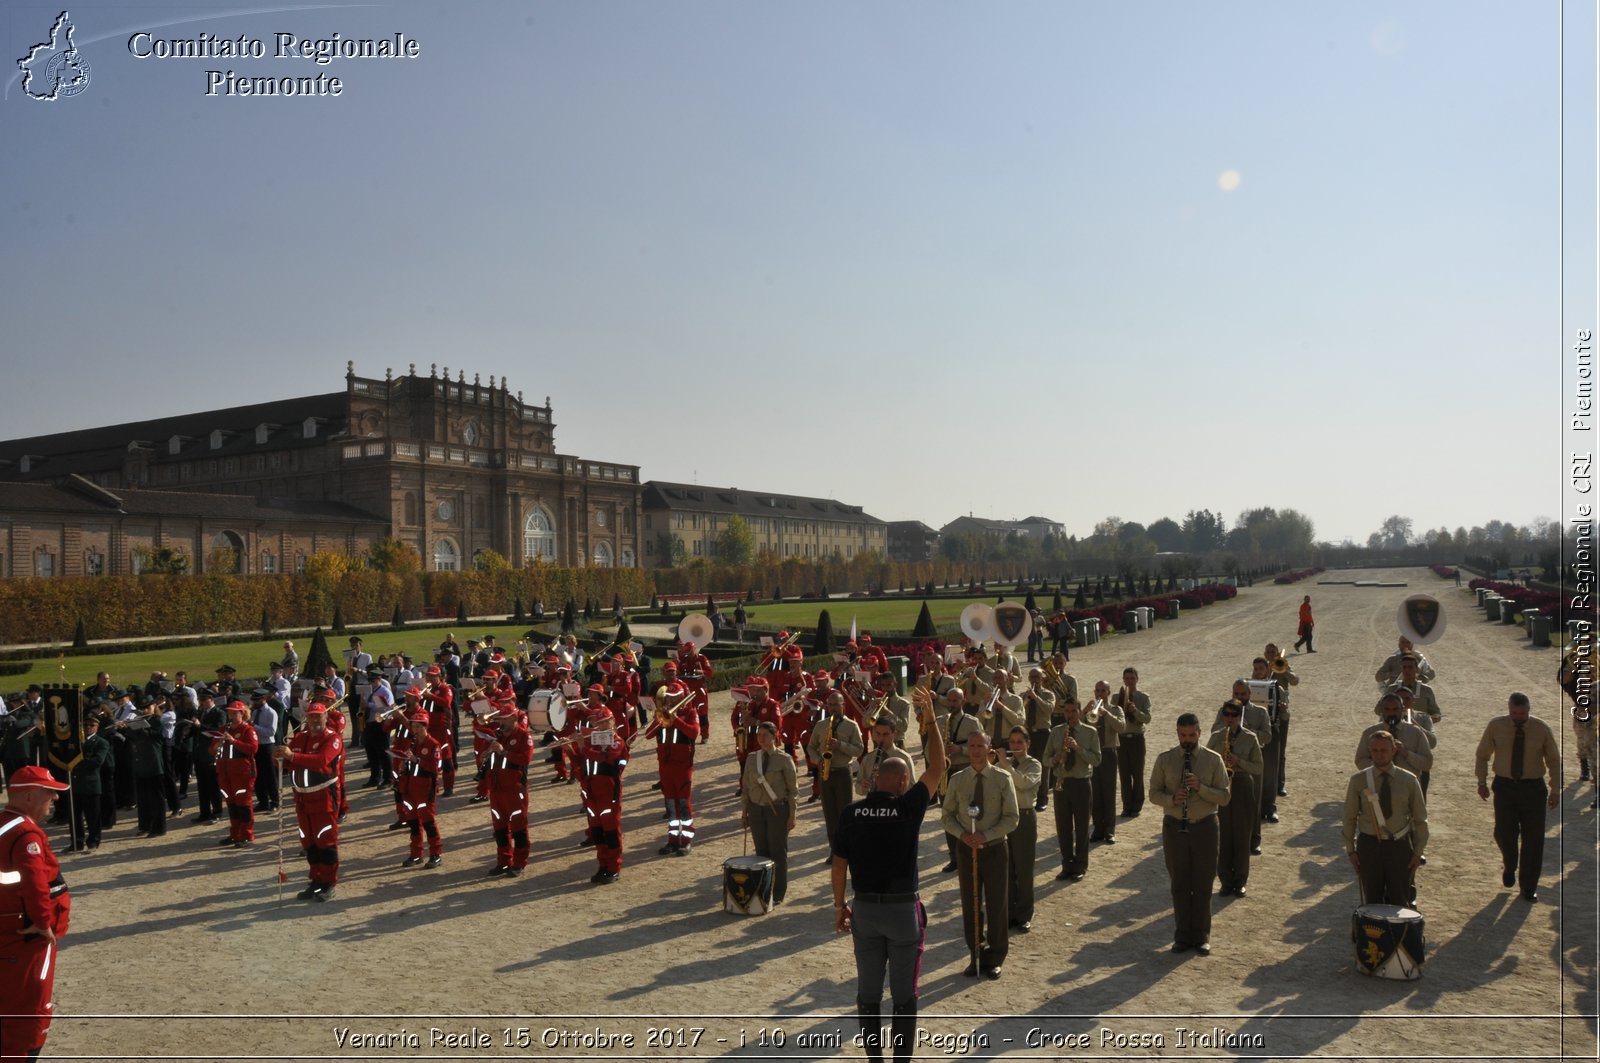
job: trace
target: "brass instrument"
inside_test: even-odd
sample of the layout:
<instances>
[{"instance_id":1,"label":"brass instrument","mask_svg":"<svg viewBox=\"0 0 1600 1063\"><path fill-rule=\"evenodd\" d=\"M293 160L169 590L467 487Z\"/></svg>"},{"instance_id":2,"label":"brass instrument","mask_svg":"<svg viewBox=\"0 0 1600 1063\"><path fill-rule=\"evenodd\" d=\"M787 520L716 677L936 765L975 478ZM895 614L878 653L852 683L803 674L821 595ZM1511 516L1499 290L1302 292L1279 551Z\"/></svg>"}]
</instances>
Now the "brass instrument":
<instances>
[{"instance_id":1,"label":"brass instrument","mask_svg":"<svg viewBox=\"0 0 1600 1063\"><path fill-rule=\"evenodd\" d=\"M911 700L918 713L919 737L925 750L928 744L930 723L934 716L933 705L933 695L930 688L919 685L912 688L911 692Z\"/></svg>"},{"instance_id":2,"label":"brass instrument","mask_svg":"<svg viewBox=\"0 0 1600 1063\"><path fill-rule=\"evenodd\" d=\"M1055 667L1051 659L1046 659L1040 666L1051 686L1055 688L1058 698L1065 701L1069 696L1069 691L1060 670Z\"/></svg>"},{"instance_id":3,"label":"brass instrument","mask_svg":"<svg viewBox=\"0 0 1600 1063\"><path fill-rule=\"evenodd\" d=\"M1125 685L1122 689L1122 698L1121 707L1123 711L1124 720L1131 723L1135 718L1134 713L1136 707L1133 698L1133 692L1131 687Z\"/></svg>"},{"instance_id":4,"label":"brass instrument","mask_svg":"<svg viewBox=\"0 0 1600 1063\"><path fill-rule=\"evenodd\" d=\"M630 751L634 741L643 736L650 736L670 724L677 712L694 700L694 691L689 691L670 706L657 702L652 720L645 728L635 731L628 739L626 744Z\"/></svg>"},{"instance_id":5,"label":"brass instrument","mask_svg":"<svg viewBox=\"0 0 1600 1063\"><path fill-rule=\"evenodd\" d=\"M1234 767L1229 764L1229 759L1231 755L1231 745L1233 729L1225 724L1222 755L1227 775L1231 781L1234 774Z\"/></svg>"},{"instance_id":6,"label":"brass instrument","mask_svg":"<svg viewBox=\"0 0 1600 1063\"><path fill-rule=\"evenodd\" d=\"M1272 660L1270 666L1273 677L1279 677L1287 675L1290 670L1290 665L1286 658L1280 655Z\"/></svg>"},{"instance_id":7,"label":"brass instrument","mask_svg":"<svg viewBox=\"0 0 1600 1063\"><path fill-rule=\"evenodd\" d=\"M1098 724L1101 714L1105 711L1105 704L1102 699L1096 698L1089 709L1084 715L1084 722L1094 725Z\"/></svg>"},{"instance_id":8,"label":"brass instrument","mask_svg":"<svg viewBox=\"0 0 1600 1063\"><path fill-rule=\"evenodd\" d=\"M752 672L751 675L759 675L767 670L768 666L780 658L782 652L796 643L800 637L800 632L796 631L783 642L768 647L761 660Z\"/></svg>"},{"instance_id":9,"label":"brass instrument","mask_svg":"<svg viewBox=\"0 0 1600 1063\"><path fill-rule=\"evenodd\" d=\"M1069 724L1064 732L1062 746L1052 761L1052 793L1059 793L1063 788L1065 779L1067 743L1076 741L1071 734L1071 725Z\"/></svg>"}]
</instances>

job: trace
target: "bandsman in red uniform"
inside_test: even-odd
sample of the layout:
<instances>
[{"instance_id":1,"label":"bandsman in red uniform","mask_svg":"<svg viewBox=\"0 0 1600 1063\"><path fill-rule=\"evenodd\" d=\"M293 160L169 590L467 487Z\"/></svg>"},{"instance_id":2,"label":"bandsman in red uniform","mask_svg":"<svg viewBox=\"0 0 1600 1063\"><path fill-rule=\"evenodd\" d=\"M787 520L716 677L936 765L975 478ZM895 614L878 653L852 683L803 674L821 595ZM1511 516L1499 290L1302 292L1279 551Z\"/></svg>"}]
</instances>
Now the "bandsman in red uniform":
<instances>
[{"instance_id":1,"label":"bandsman in red uniform","mask_svg":"<svg viewBox=\"0 0 1600 1063\"><path fill-rule=\"evenodd\" d=\"M327 709L322 703L314 702L307 707L305 727L285 745L276 746L273 753L277 762L289 768L294 795L300 840L308 862L310 885L298 894L299 899L325 901L332 899L338 876L337 763L343 752L343 744L340 738L327 729Z\"/></svg>"},{"instance_id":2,"label":"bandsman in red uniform","mask_svg":"<svg viewBox=\"0 0 1600 1063\"><path fill-rule=\"evenodd\" d=\"M324 690L314 698L327 707L327 727L330 732L339 738L343 747L346 738L347 718L338 707L334 696L331 691ZM341 823L349 811L346 778L346 756L342 750L337 760L337 784L338 818Z\"/></svg>"},{"instance_id":3,"label":"bandsman in red uniform","mask_svg":"<svg viewBox=\"0 0 1600 1063\"><path fill-rule=\"evenodd\" d=\"M859 657L858 662L859 667L877 673L889 671L889 662L885 650L873 643L871 634L861 633L857 640Z\"/></svg>"},{"instance_id":4,"label":"bandsman in red uniform","mask_svg":"<svg viewBox=\"0 0 1600 1063\"><path fill-rule=\"evenodd\" d=\"M622 862L622 805L621 778L628 759L627 745L616 729L617 722L609 711L594 713L591 720L592 728L580 744L583 800L589 835L595 843L598 869L590 881L597 884L611 884L619 878Z\"/></svg>"},{"instance_id":5,"label":"bandsman in red uniform","mask_svg":"<svg viewBox=\"0 0 1600 1063\"><path fill-rule=\"evenodd\" d=\"M431 714L419 707L411 710L407 717L408 730L391 744L392 767L403 818L410 831L409 854L401 866L412 867L423 863L423 838L426 833L428 851L427 868L437 868L442 862L443 846L436 819L436 804L442 755L438 740L431 733Z\"/></svg>"},{"instance_id":6,"label":"bandsman in red uniform","mask_svg":"<svg viewBox=\"0 0 1600 1063\"><path fill-rule=\"evenodd\" d=\"M243 702L235 700L227 704L227 725L223 731L211 734L210 751L215 760L218 781L229 816L229 836L218 841L218 845L245 848L253 842L254 815L252 802L256 777L256 755L260 739L255 729L248 721L249 709Z\"/></svg>"},{"instance_id":7,"label":"bandsman in red uniform","mask_svg":"<svg viewBox=\"0 0 1600 1063\"><path fill-rule=\"evenodd\" d=\"M662 855L684 856L690 852L694 836L692 793L694 754L699 732L699 719L689 689L677 676L677 664L669 659L662 666L664 681L655 691L657 756L661 790L666 807L668 824L666 844L658 851Z\"/></svg>"},{"instance_id":8,"label":"bandsman in red uniform","mask_svg":"<svg viewBox=\"0 0 1600 1063\"><path fill-rule=\"evenodd\" d=\"M521 874L528 861L529 853L527 775L534 753L534 742L525 722L525 716L513 706L502 710L495 716L496 734L485 754L485 775L496 849L496 862L489 874L515 877Z\"/></svg>"},{"instance_id":9,"label":"bandsman in red uniform","mask_svg":"<svg viewBox=\"0 0 1600 1063\"><path fill-rule=\"evenodd\" d=\"M758 676L748 680L744 689L749 699L742 704L736 698L731 717L736 756L740 767L740 789L736 792L742 795L742 782L744 765L750 753L758 747L757 728L762 721L771 722L776 727L782 727L782 717L779 703L770 696L768 681Z\"/></svg>"},{"instance_id":10,"label":"bandsman in red uniform","mask_svg":"<svg viewBox=\"0 0 1600 1063\"><path fill-rule=\"evenodd\" d=\"M709 739L709 696L707 682L714 674L714 669L707 657L698 651L694 642L686 641L680 647L677 660L681 679L693 693L701 730L699 741L704 745Z\"/></svg>"},{"instance_id":11,"label":"bandsman in red uniform","mask_svg":"<svg viewBox=\"0 0 1600 1063\"><path fill-rule=\"evenodd\" d=\"M60 792L69 789L42 767L28 766L14 770L8 781L8 804L0 814L0 1052L11 1058L36 1059L45 1042L53 1013L53 985L59 941L68 931L70 896L42 824L50 814Z\"/></svg>"},{"instance_id":12,"label":"bandsman in red uniform","mask_svg":"<svg viewBox=\"0 0 1600 1063\"><path fill-rule=\"evenodd\" d=\"M440 779L443 796L452 796L456 772L454 690L444 679L443 673L437 665L432 665L424 672L425 684L421 696L421 704L428 714L428 733L438 742L441 753Z\"/></svg>"},{"instance_id":13,"label":"bandsman in red uniform","mask_svg":"<svg viewBox=\"0 0 1600 1063\"><path fill-rule=\"evenodd\" d=\"M486 764L489 748L498 739L498 726L495 721L496 712L480 714L473 712L472 736L476 775L476 793L469 803L481 803L488 800L489 782ZM495 708L498 712L515 711L515 694L509 702L497 696L497 690L490 685L479 690L483 700Z\"/></svg>"},{"instance_id":14,"label":"bandsman in red uniform","mask_svg":"<svg viewBox=\"0 0 1600 1063\"><path fill-rule=\"evenodd\" d=\"M780 708L779 731L785 750L798 762L803 753L815 715L812 700L814 677L805 676L801 685L791 689L789 698L776 698ZM753 750L756 744L753 737L747 748Z\"/></svg>"}]
</instances>

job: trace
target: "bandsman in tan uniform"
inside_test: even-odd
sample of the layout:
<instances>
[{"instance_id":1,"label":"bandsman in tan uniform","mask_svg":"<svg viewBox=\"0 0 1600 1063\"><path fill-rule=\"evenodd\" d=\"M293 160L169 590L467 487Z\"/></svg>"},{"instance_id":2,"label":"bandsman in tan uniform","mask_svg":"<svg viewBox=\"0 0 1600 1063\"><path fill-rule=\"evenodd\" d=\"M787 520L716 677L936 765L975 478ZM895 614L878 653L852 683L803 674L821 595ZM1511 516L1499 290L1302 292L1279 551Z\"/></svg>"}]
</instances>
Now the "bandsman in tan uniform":
<instances>
[{"instance_id":1,"label":"bandsman in tan uniform","mask_svg":"<svg viewBox=\"0 0 1600 1063\"><path fill-rule=\"evenodd\" d=\"M1124 668L1122 687L1112 694L1111 703L1124 719L1124 730L1119 740L1117 771L1120 784L1123 818L1132 818L1138 816L1145 800L1144 777L1146 758L1145 729L1151 720L1151 702L1149 696L1138 688L1139 675L1136 669L1131 666Z\"/></svg>"},{"instance_id":2,"label":"bandsman in tan uniform","mask_svg":"<svg viewBox=\"0 0 1600 1063\"><path fill-rule=\"evenodd\" d=\"M1062 860L1057 879L1079 881L1086 875L1089 846L1089 829L1093 771L1102 759L1098 736L1094 727L1081 722L1077 702L1067 701L1063 709L1063 722L1052 729L1046 745L1044 762L1050 764L1054 799L1054 818Z\"/></svg>"},{"instance_id":3,"label":"bandsman in tan uniform","mask_svg":"<svg viewBox=\"0 0 1600 1063\"><path fill-rule=\"evenodd\" d=\"M1426 809L1420 782L1414 774L1394 764L1394 739L1387 731L1379 730L1368 742L1372 764L1350 776L1344 806L1343 833L1346 850L1358 875L1364 903L1407 905L1413 901L1412 880L1429 836Z\"/></svg>"},{"instance_id":4,"label":"bandsman in tan uniform","mask_svg":"<svg viewBox=\"0 0 1600 1063\"><path fill-rule=\"evenodd\" d=\"M777 726L770 721L764 721L757 726L758 750L746 760L743 779L741 825L750 829L756 855L773 860L774 867L772 903L781 904L786 894L788 838L795 826L798 801L797 773L793 758L777 744Z\"/></svg>"},{"instance_id":5,"label":"bandsman in tan uniform","mask_svg":"<svg viewBox=\"0 0 1600 1063\"><path fill-rule=\"evenodd\" d=\"M1192 713L1184 713L1176 719L1178 746L1159 754L1153 766L1149 790L1150 802L1163 810L1162 844L1172 892L1176 926L1172 951L1178 953L1194 948L1203 956L1210 955L1211 897L1218 856L1218 809L1227 805L1232 797L1222 757L1200 745L1199 719Z\"/></svg>"},{"instance_id":6,"label":"bandsman in tan uniform","mask_svg":"<svg viewBox=\"0 0 1600 1063\"><path fill-rule=\"evenodd\" d=\"M1057 711L1057 700L1054 692L1046 685L1044 672L1034 667L1029 674L1029 687L1022 695L1024 706L1025 726L1030 735L1029 755L1043 762L1044 751ZM1034 808L1040 812L1044 809L1050 785L1049 770L1046 765Z\"/></svg>"},{"instance_id":7,"label":"bandsman in tan uniform","mask_svg":"<svg viewBox=\"0 0 1600 1063\"><path fill-rule=\"evenodd\" d=\"M1257 813L1259 794L1264 767L1264 759L1258 738L1242 724L1242 706L1230 701L1219 709L1224 724L1210 734L1207 747L1222 758L1230 784L1230 801L1219 810L1219 848L1217 870L1221 895L1246 896L1251 854L1251 834L1258 820Z\"/></svg>"},{"instance_id":8,"label":"bandsman in tan uniform","mask_svg":"<svg viewBox=\"0 0 1600 1063\"><path fill-rule=\"evenodd\" d=\"M1001 762L1011 776L1016 793L1019 813L1018 827L1008 836L1009 887L1008 902L1010 928L1020 933L1030 933L1035 904L1034 872L1037 842L1037 812L1034 804L1042 775L1042 764L1029 753L1029 734L1024 727L1015 727L1008 737L1008 752Z\"/></svg>"},{"instance_id":9,"label":"bandsman in tan uniform","mask_svg":"<svg viewBox=\"0 0 1600 1063\"><path fill-rule=\"evenodd\" d=\"M951 776L943 803L943 823L946 833L956 842L964 931L973 958L965 972L968 977L983 976L998 981L1009 948L1008 889L1009 862L1006 840L1019 824L1020 816L1016 792L1009 773L990 762L991 749L985 733L973 732L967 743L969 768Z\"/></svg>"},{"instance_id":10,"label":"bandsman in tan uniform","mask_svg":"<svg viewBox=\"0 0 1600 1063\"><path fill-rule=\"evenodd\" d=\"M852 801L851 762L866 751L860 727L844 713L845 699L840 691L831 691L826 698L823 716L813 725L807 745L807 752L813 762L819 765L817 776L830 851L839 813Z\"/></svg>"}]
</instances>

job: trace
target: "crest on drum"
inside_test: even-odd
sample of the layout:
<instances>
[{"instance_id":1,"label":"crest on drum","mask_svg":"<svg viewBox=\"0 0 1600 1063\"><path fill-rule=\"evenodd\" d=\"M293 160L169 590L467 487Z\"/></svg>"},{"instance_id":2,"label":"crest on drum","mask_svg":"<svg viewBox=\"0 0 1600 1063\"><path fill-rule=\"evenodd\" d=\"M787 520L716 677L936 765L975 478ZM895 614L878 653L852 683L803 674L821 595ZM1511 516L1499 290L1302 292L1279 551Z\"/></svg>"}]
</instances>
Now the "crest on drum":
<instances>
[{"instance_id":1,"label":"crest on drum","mask_svg":"<svg viewBox=\"0 0 1600 1063\"><path fill-rule=\"evenodd\" d=\"M1439 640L1445 632L1445 618L1441 603L1430 595L1418 594L1406 598L1400 605L1397 621L1401 634L1417 645L1430 644Z\"/></svg>"},{"instance_id":2,"label":"crest on drum","mask_svg":"<svg viewBox=\"0 0 1600 1063\"><path fill-rule=\"evenodd\" d=\"M992 623L996 636L996 641L1013 646L1026 640L1031 627L1031 618L1025 606L1018 603L1003 603L993 607L991 611Z\"/></svg>"}]
</instances>

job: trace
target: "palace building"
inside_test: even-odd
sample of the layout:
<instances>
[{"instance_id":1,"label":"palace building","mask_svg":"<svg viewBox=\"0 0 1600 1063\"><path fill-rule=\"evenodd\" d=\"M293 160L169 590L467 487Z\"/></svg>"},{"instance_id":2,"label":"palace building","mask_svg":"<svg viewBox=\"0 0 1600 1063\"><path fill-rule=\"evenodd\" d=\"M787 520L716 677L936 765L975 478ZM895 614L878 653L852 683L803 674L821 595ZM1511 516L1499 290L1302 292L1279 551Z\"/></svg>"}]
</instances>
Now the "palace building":
<instances>
[{"instance_id":1,"label":"palace building","mask_svg":"<svg viewBox=\"0 0 1600 1063\"><path fill-rule=\"evenodd\" d=\"M836 557L847 560L868 549L885 557L887 523L864 512L862 507L827 499L651 480L643 486L643 555L646 568L671 566L674 539L683 542L685 559L713 556L715 542L735 514L741 517L749 528L755 553L785 559L823 560Z\"/></svg>"},{"instance_id":2,"label":"palace building","mask_svg":"<svg viewBox=\"0 0 1600 1063\"><path fill-rule=\"evenodd\" d=\"M558 454L550 399L534 406L500 382L438 372L359 377L350 363L342 391L0 442L0 576L133 574L148 549L172 549L190 558L189 572L204 573L210 559L244 573L295 571L307 555L323 549L363 550L388 534L416 546L429 570L467 569L483 551L495 551L518 567L539 561L564 566L635 567L641 560L639 467ZM199 495L207 501L163 504L171 495Z\"/></svg>"}]
</instances>

